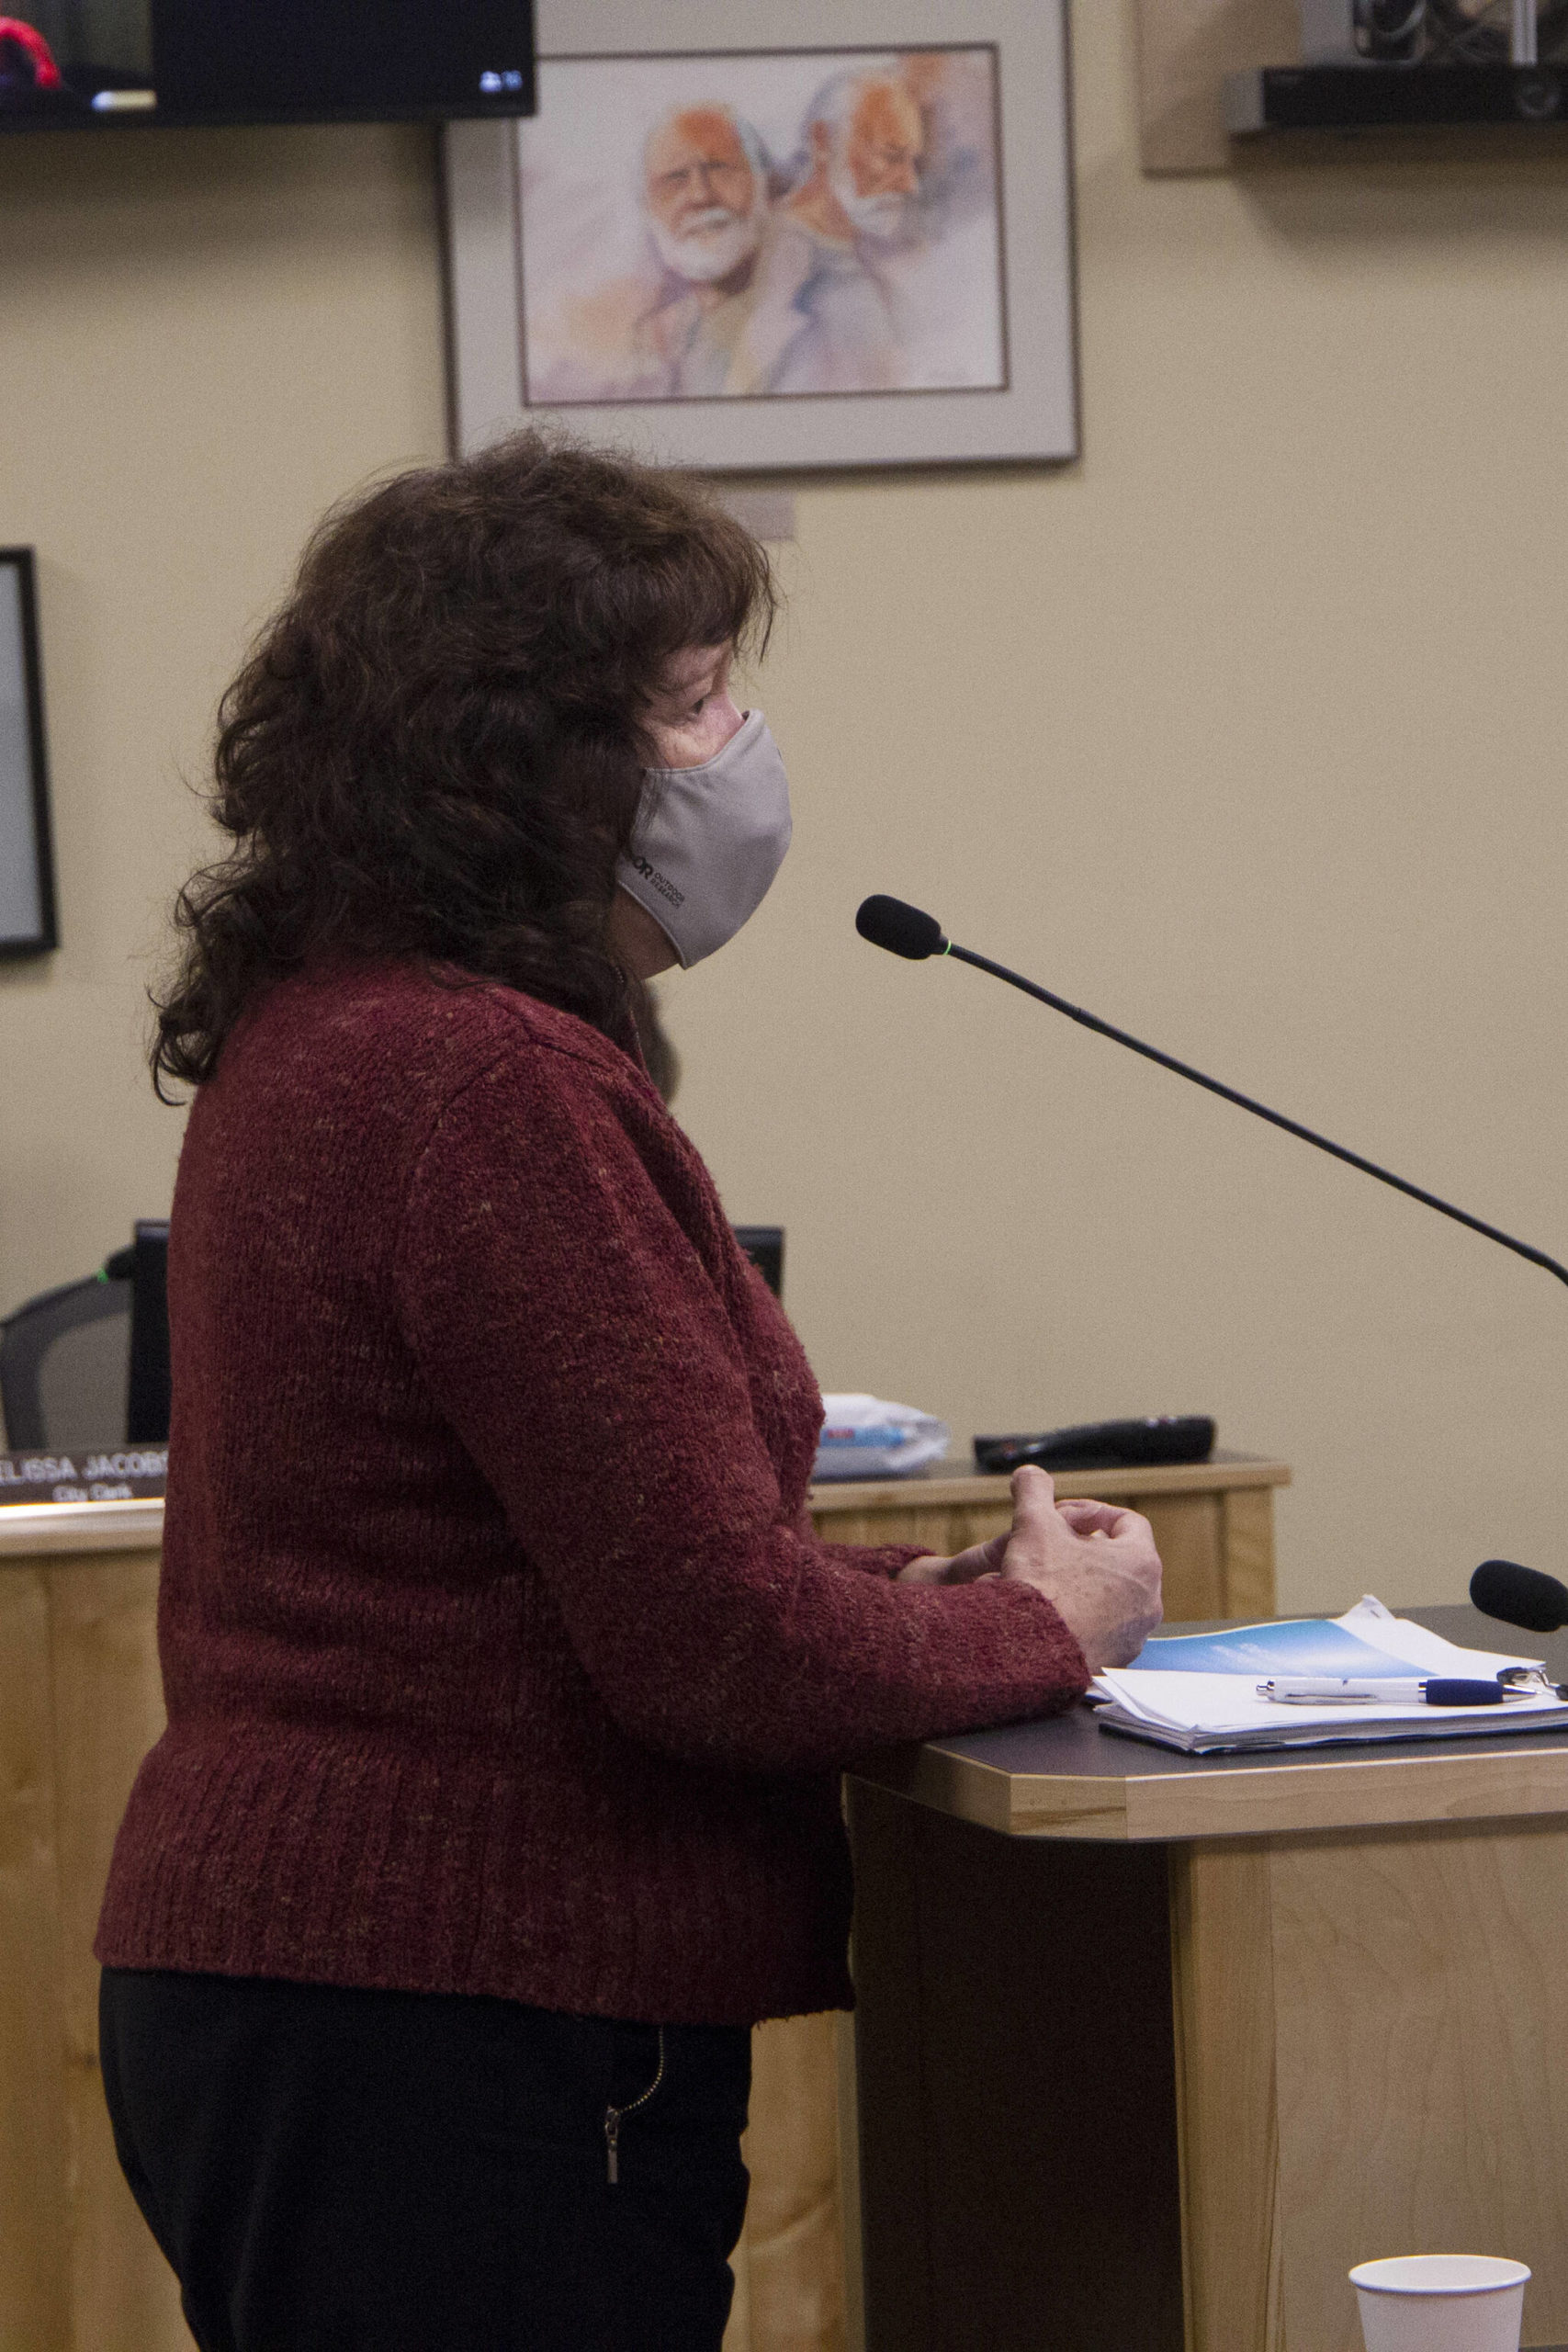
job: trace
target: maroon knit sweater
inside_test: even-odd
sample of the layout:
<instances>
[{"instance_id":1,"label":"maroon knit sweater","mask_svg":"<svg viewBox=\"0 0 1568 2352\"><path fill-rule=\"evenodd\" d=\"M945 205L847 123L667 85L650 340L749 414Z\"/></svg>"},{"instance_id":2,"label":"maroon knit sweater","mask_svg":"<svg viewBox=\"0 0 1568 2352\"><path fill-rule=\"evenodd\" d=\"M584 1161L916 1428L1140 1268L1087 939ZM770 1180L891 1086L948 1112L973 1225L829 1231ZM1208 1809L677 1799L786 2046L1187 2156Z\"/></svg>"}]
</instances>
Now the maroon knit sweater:
<instances>
[{"instance_id":1,"label":"maroon knit sweater","mask_svg":"<svg viewBox=\"0 0 1568 2352\"><path fill-rule=\"evenodd\" d=\"M892 1580L913 1552L828 1545L801 1529L821 1402L795 1334L735 1243L708 1174L634 1060L586 1024L508 989L383 968L282 983L239 1027L193 1107L176 1187L169 1264L175 1408L159 1628L169 1728L141 1766L115 1850L96 1948L104 1963L513 1997L551 2008L650 2020L736 2023L845 2003L850 1884L835 1771L860 1750L1060 1707L1087 1684L1082 1653L1053 1608L1019 1582L908 1588Z\"/></svg>"}]
</instances>

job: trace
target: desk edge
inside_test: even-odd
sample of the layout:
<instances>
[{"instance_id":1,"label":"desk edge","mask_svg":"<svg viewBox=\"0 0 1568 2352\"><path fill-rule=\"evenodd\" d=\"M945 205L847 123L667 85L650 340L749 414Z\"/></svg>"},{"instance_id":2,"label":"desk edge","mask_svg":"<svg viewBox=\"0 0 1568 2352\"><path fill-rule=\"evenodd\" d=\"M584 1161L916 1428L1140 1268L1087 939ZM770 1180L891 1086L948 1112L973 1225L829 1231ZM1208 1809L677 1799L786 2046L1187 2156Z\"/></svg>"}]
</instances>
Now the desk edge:
<instances>
[{"instance_id":1,"label":"desk edge","mask_svg":"<svg viewBox=\"0 0 1568 2352\"><path fill-rule=\"evenodd\" d=\"M19 1563L62 1554L157 1551L162 1542L164 1504L160 1498L121 1501L0 1506L0 1567L12 1559Z\"/></svg>"},{"instance_id":2,"label":"desk edge","mask_svg":"<svg viewBox=\"0 0 1568 2352\"><path fill-rule=\"evenodd\" d=\"M863 1763L852 1775L949 1815L1014 1837L1119 1842L1177 1842L1568 1814L1568 1739L1501 1748L1479 1740L1473 1751L1437 1756L1410 1748L1265 1767L1237 1761L1208 1773L1145 1771L1134 1777L1010 1773L934 1744Z\"/></svg>"},{"instance_id":3,"label":"desk edge","mask_svg":"<svg viewBox=\"0 0 1568 2352\"><path fill-rule=\"evenodd\" d=\"M1163 1496L1279 1487L1292 1484L1292 1466L1275 1460L1241 1458L1221 1461L1054 1474L1057 1495L1116 1499L1143 1495ZM1008 1477L969 1475L875 1481L829 1481L811 1486L807 1507L814 1514L907 1510L913 1508L981 1507L1009 1502L1011 1485Z\"/></svg>"},{"instance_id":4,"label":"desk edge","mask_svg":"<svg viewBox=\"0 0 1568 2352\"><path fill-rule=\"evenodd\" d=\"M902 1750L853 1768L849 1776L942 1813L1007 1835L1087 1838L1121 1843L1128 1838L1127 1781L1087 1776L1018 1776L933 1744L910 1751Z\"/></svg>"}]
</instances>

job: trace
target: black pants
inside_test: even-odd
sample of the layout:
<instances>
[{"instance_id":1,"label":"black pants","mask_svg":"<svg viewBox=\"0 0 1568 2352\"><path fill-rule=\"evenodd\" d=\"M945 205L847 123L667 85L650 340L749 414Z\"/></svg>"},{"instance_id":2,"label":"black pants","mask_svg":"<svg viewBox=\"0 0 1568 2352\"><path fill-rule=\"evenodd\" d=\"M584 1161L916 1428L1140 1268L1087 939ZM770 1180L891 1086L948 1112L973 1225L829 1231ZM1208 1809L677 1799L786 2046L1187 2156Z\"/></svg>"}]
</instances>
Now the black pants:
<instances>
[{"instance_id":1,"label":"black pants","mask_svg":"<svg viewBox=\"0 0 1568 2352\"><path fill-rule=\"evenodd\" d=\"M349 1990L267 1980L108 1970L101 1984L102 2070L119 2158L142 2212L180 2280L186 2318L204 2352L719 2352L732 2290L727 2258L740 2232L748 2184L739 2148L750 2086L750 2036L739 2028L641 2026L557 2014L502 2000Z\"/></svg>"}]
</instances>

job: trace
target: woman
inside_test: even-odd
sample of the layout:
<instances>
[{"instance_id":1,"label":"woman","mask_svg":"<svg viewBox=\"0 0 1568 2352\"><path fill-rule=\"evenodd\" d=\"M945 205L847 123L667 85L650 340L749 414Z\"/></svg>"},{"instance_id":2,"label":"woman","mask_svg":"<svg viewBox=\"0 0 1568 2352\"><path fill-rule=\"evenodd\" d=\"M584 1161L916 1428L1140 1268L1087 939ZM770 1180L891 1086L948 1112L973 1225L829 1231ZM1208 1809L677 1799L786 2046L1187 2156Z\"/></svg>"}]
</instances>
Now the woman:
<instances>
[{"instance_id":1,"label":"woman","mask_svg":"<svg viewBox=\"0 0 1568 2352\"><path fill-rule=\"evenodd\" d=\"M660 474L526 435L468 461L395 479L330 520L223 707L215 807L233 853L183 893L184 965L161 1006L155 1074L195 1084L169 1252L175 1402L160 1625L169 1727L142 1767L119 1833L100 1928L105 2079L122 2160L206 2352L665 2352L718 2346L746 2186L739 2154L754 2020L845 2002L849 1880L835 1775L855 1751L1066 1705L1096 1665L1133 1655L1157 1615L1158 1564L1144 1521L1095 1504L1055 1509L1043 1474L1020 1473L1012 1536L952 1562L818 1543L805 1511L821 1403L797 1341L735 1244L708 1176L641 1069L629 1007L653 972L713 951L758 903L788 842L787 791L766 725L729 698L733 650L763 644L773 605L765 558L736 524Z\"/></svg>"}]
</instances>

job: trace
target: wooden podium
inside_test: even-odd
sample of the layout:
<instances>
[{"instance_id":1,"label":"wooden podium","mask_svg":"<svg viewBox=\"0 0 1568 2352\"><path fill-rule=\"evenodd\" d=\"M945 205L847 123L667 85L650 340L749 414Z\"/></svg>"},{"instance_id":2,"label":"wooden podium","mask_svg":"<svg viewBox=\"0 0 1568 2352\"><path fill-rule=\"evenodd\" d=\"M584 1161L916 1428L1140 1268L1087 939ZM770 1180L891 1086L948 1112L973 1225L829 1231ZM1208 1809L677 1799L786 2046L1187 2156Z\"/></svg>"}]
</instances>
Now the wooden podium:
<instances>
[{"instance_id":1,"label":"wooden podium","mask_svg":"<svg viewBox=\"0 0 1568 2352\"><path fill-rule=\"evenodd\" d=\"M1348 2267L1365 2257L1420 2251L1494 2252L1529 2263L1523 2343L1562 2348L1568 2338L1568 1736L1562 1733L1198 1760L1106 1734L1081 1710L1066 1718L932 1744L870 1766L849 1783L857 1875L856 1980L866 2344L878 2352L1360 2352ZM1453 1641L1509 1647L1498 1626L1462 1607L1411 1612ZM1568 1678L1568 1637L1517 1639Z\"/></svg>"},{"instance_id":2,"label":"wooden podium","mask_svg":"<svg viewBox=\"0 0 1568 2352\"><path fill-rule=\"evenodd\" d=\"M734 2260L738 2297L724 2352L863 2352L853 2018L796 2018L763 2026L753 2038L752 2122L745 2148L753 2180L746 2229ZM1274 1489L1290 1482L1290 1469L1278 1462L1220 1453L1203 1464L1058 1475L1056 1492L1127 1503L1148 1516L1163 1559L1167 1613L1187 1617L1268 1617L1275 1608ZM1006 1530L1012 1515L1008 1478L973 1476L818 1485L809 1498L817 1532L829 1540L872 1545L908 1542L948 1555Z\"/></svg>"}]
</instances>

